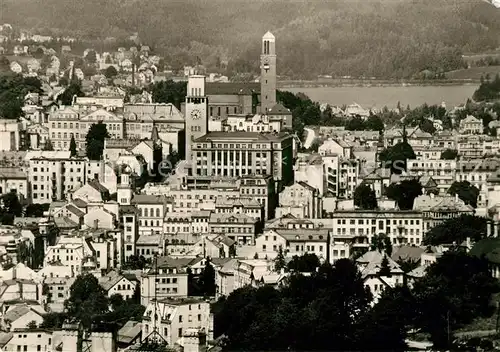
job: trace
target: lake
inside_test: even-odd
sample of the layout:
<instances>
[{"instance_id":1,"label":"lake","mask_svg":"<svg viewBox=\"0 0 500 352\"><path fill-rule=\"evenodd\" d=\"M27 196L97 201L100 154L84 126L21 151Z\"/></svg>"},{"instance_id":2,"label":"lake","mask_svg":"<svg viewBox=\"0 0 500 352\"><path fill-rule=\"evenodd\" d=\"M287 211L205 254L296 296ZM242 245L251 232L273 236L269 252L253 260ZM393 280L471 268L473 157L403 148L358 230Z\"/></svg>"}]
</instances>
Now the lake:
<instances>
[{"instance_id":1,"label":"lake","mask_svg":"<svg viewBox=\"0 0 500 352\"><path fill-rule=\"evenodd\" d=\"M409 105L413 108L426 103L430 105L445 103L448 109L466 102L467 98L470 98L479 85L473 84L465 84L467 85L425 86L398 86L394 85L390 86L353 86L329 87L281 88L295 93L302 92L309 96L314 101L340 106L352 104L354 102L358 103L364 108L382 108L386 106L389 108L396 108L398 100L403 108Z\"/></svg>"}]
</instances>

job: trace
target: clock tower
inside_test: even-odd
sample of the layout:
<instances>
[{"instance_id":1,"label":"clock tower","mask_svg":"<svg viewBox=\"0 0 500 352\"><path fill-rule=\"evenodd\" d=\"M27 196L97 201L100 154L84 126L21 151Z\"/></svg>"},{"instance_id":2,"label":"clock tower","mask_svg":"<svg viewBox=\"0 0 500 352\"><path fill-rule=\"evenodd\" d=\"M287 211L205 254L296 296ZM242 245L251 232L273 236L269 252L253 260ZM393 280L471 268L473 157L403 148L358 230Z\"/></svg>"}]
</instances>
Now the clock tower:
<instances>
[{"instance_id":1,"label":"clock tower","mask_svg":"<svg viewBox=\"0 0 500 352\"><path fill-rule=\"evenodd\" d=\"M276 62L275 39L274 35L268 31L262 38L261 68L261 76L260 80L261 86L261 91L260 95L261 99L261 113L264 114L273 108L276 103Z\"/></svg>"},{"instance_id":2,"label":"clock tower","mask_svg":"<svg viewBox=\"0 0 500 352\"><path fill-rule=\"evenodd\" d=\"M186 161L192 161L192 145L194 140L207 134L208 128L208 121L207 114L208 100L205 94L205 76L199 75L193 75L188 78L187 93L185 107L185 124L186 146Z\"/></svg>"}]
</instances>

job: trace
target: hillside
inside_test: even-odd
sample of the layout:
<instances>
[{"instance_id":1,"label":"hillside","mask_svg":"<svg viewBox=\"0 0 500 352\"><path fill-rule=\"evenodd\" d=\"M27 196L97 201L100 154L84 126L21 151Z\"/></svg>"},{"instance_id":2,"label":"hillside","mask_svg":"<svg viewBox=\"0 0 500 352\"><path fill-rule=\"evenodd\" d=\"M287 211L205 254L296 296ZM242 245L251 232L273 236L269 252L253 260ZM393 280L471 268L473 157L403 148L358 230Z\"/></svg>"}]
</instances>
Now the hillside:
<instances>
[{"instance_id":1,"label":"hillside","mask_svg":"<svg viewBox=\"0 0 500 352\"><path fill-rule=\"evenodd\" d=\"M500 47L500 11L482 0L459 1L453 0L373 0L369 1L321 0L302 2L290 0L116 0L3 0L0 21L28 28L36 27L45 32L57 30L87 37L124 37L137 30L142 40L167 56L167 61L174 65L188 60L195 64L198 59L207 66L216 67L220 61L229 61L229 72L257 70L260 36L270 29L277 37L277 48L279 52L279 74L298 78L307 78L322 74L393 78L410 77L424 70L435 72L462 69L461 52L482 52Z\"/></svg>"}]
</instances>

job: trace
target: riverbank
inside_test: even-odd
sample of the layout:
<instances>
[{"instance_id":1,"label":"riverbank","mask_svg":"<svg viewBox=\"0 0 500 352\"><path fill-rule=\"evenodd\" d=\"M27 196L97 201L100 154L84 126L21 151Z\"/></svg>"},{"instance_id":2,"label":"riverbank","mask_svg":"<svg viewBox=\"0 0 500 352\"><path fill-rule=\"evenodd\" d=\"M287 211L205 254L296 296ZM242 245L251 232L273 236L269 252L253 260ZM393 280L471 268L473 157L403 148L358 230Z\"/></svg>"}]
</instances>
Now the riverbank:
<instances>
[{"instance_id":1,"label":"riverbank","mask_svg":"<svg viewBox=\"0 0 500 352\"><path fill-rule=\"evenodd\" d=\"M476 86L480 84L480 80L466 79L468 80L413 80L409 81L397 80L365 80L343 79L334 79L330 80L303 81L299 80L281 81L278 82L278 89L297 88L325 88L348 87L418 87L433 86L437 87L442 86L453 86L474 85Z\"/></svg>"}]
</instances>

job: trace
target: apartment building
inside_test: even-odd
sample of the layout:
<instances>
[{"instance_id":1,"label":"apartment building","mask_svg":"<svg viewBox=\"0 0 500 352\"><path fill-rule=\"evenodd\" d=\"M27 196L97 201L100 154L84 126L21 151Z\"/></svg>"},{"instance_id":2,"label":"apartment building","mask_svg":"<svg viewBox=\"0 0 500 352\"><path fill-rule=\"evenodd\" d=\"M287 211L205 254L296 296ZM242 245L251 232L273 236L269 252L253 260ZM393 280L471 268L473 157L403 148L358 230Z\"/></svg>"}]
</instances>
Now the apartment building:
<instances>
[{"instance_id":1,"label":"apartment building","mask_svg":"<svg viewBox=\"0 0 500 352\"><path fill-rule=\"evenodd\" d=\"M157 265L153 265L153 268L141 275L141 304L147 306L153 298L157 298L159 300L166 298L187 297L188 293L188 274L187 269L189 265L194 259L188 258L182 258L176 259L169 257L157 257Z\"/></svg>"},{"instance_id":2,"label":"apartment building","mask_svg":"<svg viewBox=\"0 0 500 352\"><path fill-rule=\"evenodd\" d=\"M457 160L443 160L423 159L421 160L407 160L407 171L408 175L417 177L430 176L437 184L440 194L445 194L451 185L456 179Z\"/></svg>"},{"instance_id":3,"label":"apartment building","mask_svg":"<svg viewBox=\"0 0 500 352\"><path fill-rule=\"evenodd\" d=\"M423 194L415 198L414 203L413 210L422 212L424 223L423 228L426 233L429 230L450 218L458 217L462 215L473 215L474 209L470 206L466 204L456 196L442 195L444 196L436 196L433 194L427 195Z\"/></svg>"},{"instance_id":4,"label":"apartment building","mask_svg":"<svg viewBox=\"0 0 500 352\"><path fill-rule=\"evenodd\" d=\"M279 204L280 208L290 208L299 207L303 210L302 213L303 214L302 218L322 218L322 200L319 194L319 191L305 182L299 181L290 186L286 187L279 195Z\"/></svg>"},{"instance_id":5,"label":"apartment building","mask_svg":"<svg viewBox=\"0 0 500 352\"><path fill-rule=\"evenodd\" d=\"M137 207L139 214L139 235L161 234L163 230L163 225L165 214L170 211L172 211L172 205L170 199L164 196L158 196L142 194L136 194L132 199L131 204Z\"/></svg>"},{"instance_id":6,"label":"apartment building","mask_svg":"<svg viewBox=\"0 0 500 352\"><path fill-rule=\"evenodd\" d=\"M335 155L325 155L323 158L324 165L326 173L326 188L327 194L331 197L335 197L343 199L350 199L354 196L354 192L360 181L359 179L360 169L360 161L353 159L348 159Z\"/></svg>"},{"instance_id":7,"label":"apartment building","mask_svg":"<svg viewBox=\"0 0 500 352\"><path fill-rule=\"evenodd\" d=\"M329 229L271 229L266 231L261 235L256 238L256 248L260 259L266 256L269 258L275 258L281 248L286 257L300 256L307 254L315 254L320 260L329 261Z\"/></svg>"},{"instance_id":8,"label":"apartment building","mask_svg":"<svg viewBox=\"0 0 500 352\"><path fill-rule=\"evenodd\" d=\"M52 152L44 151L31 151L26 154L25 159L28 163L28 172L31 200L35 203L49 203L55 200L60 200L65 198L68 191L72 190L77 184L81 184L85 182L85 167L86 163L85 159L77 158L71 158L69 151Z\"/></svg>"},{"instance_id":9,"label":"apartment building","mask_svg":"<svg viewBox=\"0 0 500 352\"><path fill-rule=\"evenodd\" d=\"M488 180L500 166L500 159L472 159L474 160L463 161L458 164L455 173L455 181L467 181L479 189L480 192L478 198L477 204L479 208L484 208L487 204L488 185L487 187Z\"/></svg>"},{"instance_id":10,"label":"apartment building","mask_svg":"<svg viewBox=\"0 0 500 352\"><path fill-rule=\"evenodd\" d=\"M225 234L229 238L240 244L254 244L255 236L258 224L258 221L254 218L244 214L238 214L212 213L209 222L209 233Z\"/></svg>"},{"instance_id":11,"label":"apartment building","mask_svg":"<svg viewBox=\"0 0 500 352\"><path fill-rule=\"evenodd\" d=\"M173 346L178 343L183 339L187 340L186 336L193 328L203 332L207 335L205 342L213 339L213 316L210 312L210 303L206 301L198 299L162 299L155 302L150 302L145 310L142 321L142 335L144 338L150 335L153 331L153 327L157 327L157 333L166 341L169 346Z\"/></svg>"},{"instance_id":12,"label":"apartment building","mask_svg":"<svg viewBox=\"0 0 500 352\"><path fill-rule=\"evenodd\" d=\"M17 193L21 198L29 199L28 175L24 172L18 168L6 167L0 167L0 194L4 194L13 191Z\"/></svg>"},{"instance_id":13,"label":"apartment building","mask_svg":"<svg viewBox=\"0 0 500 352\"><path fill-rule=\"evenodd\" d=\"M371 211L361 210L339 210L331 215L333 223L333 228L332 237L351 236L368 239L368 243L372 243L372 237L381 233L388 235L393 244L408 244L421 245L424 234L424 221L422 213L418 211L405 211L375 210Z\"/></svg>"},{"instance_id":14,"label":"apartment building","mask_svg":"<svg viewBox=\"0 0 500 352\"><path fill-rule=\"evenodd\" d=\"M193 143L192 150L194 173L199 176L212 176L236 177L248 175L271 175L281 185L287 185L293 182L293 139L291 135L284 133L233 132L210 132L205 135L196 139Z\"/></svg>"}]
</instances>

